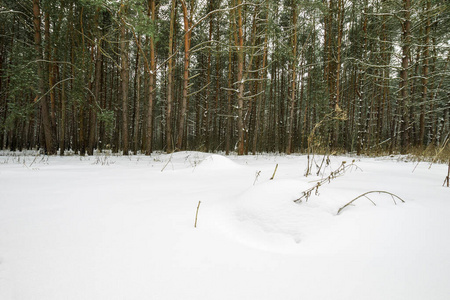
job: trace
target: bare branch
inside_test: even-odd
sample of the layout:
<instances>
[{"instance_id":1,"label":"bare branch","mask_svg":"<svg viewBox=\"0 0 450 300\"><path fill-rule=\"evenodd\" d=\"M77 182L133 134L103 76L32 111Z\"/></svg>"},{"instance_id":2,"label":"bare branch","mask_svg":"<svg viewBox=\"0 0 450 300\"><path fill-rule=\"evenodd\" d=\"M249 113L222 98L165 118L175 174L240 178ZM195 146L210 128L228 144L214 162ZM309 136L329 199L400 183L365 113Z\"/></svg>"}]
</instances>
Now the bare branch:
<instances>
[{"instance_id":1,"label":"bare branch","mask_svg":"<svg viewBox=\"0 0 450 300\"><path fill-rule=\"evenodd\" d=\"M402 202L405 203L405 201L401 198L398 196L392 193L385 191L369 191L358 196L343 206L338 210L337 215L339 215L341 211L347 207L347 206L352 205L352 203L362 197L364 197L368 198L367 195L369 194L376 193L383 194L387 194L391 196L394 200L395 205L396 203L394 197L398 199ZM374 205L376 205L373 201L369 199Z\"/></svg>"}]
</instances>

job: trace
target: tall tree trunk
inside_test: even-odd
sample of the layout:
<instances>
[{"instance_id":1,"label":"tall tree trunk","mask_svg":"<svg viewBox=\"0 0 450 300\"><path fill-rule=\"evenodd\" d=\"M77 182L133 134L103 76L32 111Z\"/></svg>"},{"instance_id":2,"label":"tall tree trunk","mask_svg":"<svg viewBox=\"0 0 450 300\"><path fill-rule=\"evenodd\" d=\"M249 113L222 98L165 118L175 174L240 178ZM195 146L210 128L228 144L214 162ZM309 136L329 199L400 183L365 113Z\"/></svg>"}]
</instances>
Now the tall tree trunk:
<instances>
[{"instance_id":1,"label":"tall tree trunk","mask_svg":"<svg viewBox=\"0 0 450 300\"><path fill-rule=\"evenodd\" d=\"M216 42L216 50L215 59L216 57L215 66L215 78L216 82L215 93L215 109L212 117L213 129L213 149L217 150L221 143L221 139L222 133L220 129L221 127L220 123L221 119L219 116L221 110L220 106L220 82L221 78L220 75L222 63L221 60L222 56L220 54L220 44ZM214 23L216 23L216 40L220 40L220 25L218 21ZM218 7L220 7L220 3L219 1Z\"/></svg>"},{"instance_id":2,"label":"tall tree trunk","mask_svg":"<svg viewBox=\"0 0 450 300\"><path fill-rule=\"evenodd\" d=\"M338 27L337 48L337 56L336 77L336 93L335 108L334 106L335 111L336 111L340 110L339 106L340 98L340 80L341 58L341 53L342 43L344 16L344 4L343 0L339 0L338 3Z\"/></svg>"},{"instance_id":3,"label":"tall tree trunk","mask_svg":"<svg viewBox=\"0 0 450 300\"><path fill-rule=\"evenodd\" d=\"M141 71L140 64L140 58L139 51L137 51L136 55L135 78L135 98L134 115L134 119L133 146L133 152L136 156L138 149L139 151L139 137L140 117L140 88L141 84L140 80L141 76L140 75ZM138 35L139 44L141 38Z\"/></svg>"},{"instance_id":4,"label":"tall tree trunk","mask_svg":"<svg viewBox=\"0 0 450 300\"><path fill-rule=\"evenodd\" d=\"M167 146L166 151L169 153L173 152L174 148L173 126L172 128L173 120L172 114L173 106L173 42L174 36L175 18L176 0L172 0L171 3L170 26L169 36L168 71L167 78L168 76L167 91L167 98L166 121L166 142Z\"/></svg>"},{"instance_id":5,"label":"tall tree trunk","mask_svg":"<svg viewBox=\"0 0 450 300\"><path fill-rule=\"evenodd\" d=\"M244 54L243 43L244 39L243 28L242 11L241 0L238 0L238 6L237 10L238 16L238 42L237 46L238 64L238 72L237 76L238 88L238 141L238 155L244 155L244 144L245 146L244 135L245 132L243 115L244 89L244 79L243 75L244 69Z\"/></svg>"},{"instance_id":6,"label":"tall tree trunk","mask_svg":"<svg viewBox=\"0 0 450 300\"><path fill-rule=\"evenodd\" d=\"M264 102L266 95L265 91L266 89L266 83L265 79L267 78L267 70L266 70L268 50L268 29L269 27L267 23L264 34L264 43L262 63L262 67L260 73L259 81L258 83L260 94L257 99L256 106L257 104L256 113L255 128L254 132L253 143L253 155L258 151L258 138L260 130L261 118L261 109L265 103ZM269 3L267 3L266 10L268 14L268 7Z\"/></svg>"},{"instance_id":7,"label":"tall tree trunk","mask_svg":"<svg viewBox=\"0 0 450 300\"><path fill-rule=\"evenodd\" d=\"M428 88L429 57L430 55L429 49L430 39L431 24L430 17L430 13L431 5L430 0L426 0L426 12L425 10L426 17L425 33L424 50L424 55L423 53L424 58L422 72L422 99L420 115L419 136L419 145L422 146L424 145L425 129L425 109L427 100Z\"/></svg>"},{"instance_id":8,"label":"tall tree trunk","mask_svg":"<svg viewBox=\"0 0 450 300\"><path fill-rule=\"evenodd\" d=\"M94 99L91 101L89 110L90 114L89 120L90 120L89 130L88 145L88 154L93 156L93 151L95 147L96 142L97 130L97 106L99 106L100 100L100 93L102 85L102 74L103 56L101 50L101 38L97 38L96 50L95 65L95 82ZM95 18L96 28L98 28L98 10ZM97 32L98 36L101 33Z\"/></svg>"},{"instance_id":9,"label":"tall tree trunk","mask_svg":"<svg viewBox=\"0 0 450 300\"><path fill-rule=\"evenodd\" d=\"M156 70L156 61L155 40L154 35L150 35L150 64L149 85L148 113L147 118L147 141L146 154L149 155L153 152L153 127L154 119L153 115L154 105L155 92ZM149 12L151 12L151 18L152 24L156 25L156 0L149 0Z\"/></svg>"},{"instance_id":10,"label":"tall tree trunk","mask_svg":"<svg viewBox=\"0 0 450 300\"><path fill-rule=\"evenodd\" d=\"M365 86L366 72L366 67L362 65L362 71L359 66L357 72L355 75L355 92L358 96L356 116L356 128L357 132L356 139L356 147L357 155L361 154L365 146L365 135L363 123L363 104L364 106L363 99ZM362 42L363 46L362 55L361 54L363 63L365 63L367 58L368 38L368 0L364 0L364 9L363 32Z\"/></svg>"},{"instance_id":11,"label":"tall tree trunk","mask_svg":"<svg viewBox=\"0 0 450 300\"><path fill-rule=\"evenodd\" d=\"M129 146L128 133L128 86L129 82L128 61L128 50L127 31L125 27L125 23L123 20L120 27L120 43L121 65L120 76L121 80L122 92L122 139L123 146L122 144L123 155L128 155ZM120 14L124 14L126 9L122 2Z\"/></svg>"},{"instance_id":12,"label":"tall tree trunk","mask_svg":"<svg viewBox=\"0 0 450 300\"><path fill-rule=\"evenodd\" d=\"M55 134L56 122L55 95L55 90L52 88L55 82L54 71L54 66L52 62L53 56L52 58L52 53L51 44L52 44L50 36L50 20L49 13L45 11L44 16L44 25L45 47L45 58L47 62L48 78L48 86L47 88L49 92L48 93L50 100L50 118L52 130L53 134Z\"/></svg>"},{"instance_id":13,"label":"tall tree trunk","mask_svg":"<svg viewBox=\"0 0 450 300\"><path fill-rule=\"evenodd\" d=\"M59 145L60 151L60 155L63 156L64 154L65 149L66 129L66 83L64 82L62 83L61 92L61 100L60 98L61 104L61 122L59 130L60 130ZM63 70L62 71L62 78L65 78L66 72L66 66L62 66Z\"/></svg>"},{"instance_id":14,"label":"tall tree trunk","mask_svg":"<svg viewBox=\"0 0 450 300\"><path fill-rule=\"evenodd\" d=\"M294 116L294 112L296 99L297 73L296 75L297 55L297 5L296 1L292 0L292 18L293 34L291 38L292 42L291 74L292 75L291 79L290 88L290 104L288 124L288 132L286 153L291 155L292 147L293 132Z\"/></svg>"},{"instance_id":15,"label":"tall tree trunk","mask_svg":"<svg viewBox=\"0 0 450 300\"><path fill-rule=\"evenodd\" d=\"M182 102L181 104L179 122L176 148L179 150L182 150L184 146L184 140L187 118L188 91L189 85L189 75L190 53L190 46L191 38L190 23L187 5L184 0L181 1L183 12L184 32L185 30L184 39L184 57L183 80Z\"/></svg>"},{"instance_id":16,"label":"tall tree trunk","mask_svg":"<svg viewBox=\"0 0 450 300\"><path fill-rule=\"evenodd\" d=\"M337 58L336 64L335 85L336 86L335 95L334 107L333 108L335 113L339 113L341 110L339 106L340 100L340 84L341 62L341 58L342 54L341 53L343 32L344 22L344 0L338 0L338 11L337 44L336 54ZM334 148L338 147L339 125L339 121L337 118L334 123L332 138L330 145Z\"/></svg>"},{"instance_id":17,"label":"tall tree trunk","mask_svg":"<svg viewBox=\"0 0 450 300\"><path fill-rule=\"evenodd\" d=\"M55 144L55 138L52 129L47 100L46 95L45 97L44 69L42 61L41 30L40 28L41 24L40 9L40 5L39 0L33 0L33 11L34 35L35 49L37 54L38 78L39 93L36 97L36 100L39 100L41 110L41 114L42 122L44 128L45 150L47 154L51 155L56 153Z\"/></svg>"},{"instance_id":18,"label":"tall tree trunk","mask_svg":"<svg viewBox=\"0 0 450 300\"><path fill-rule=\"evenodd\" d=\"M409 81L408 74L410 50L411 27L410 16L411 4L411 0L403 0L404 16L402 26L402 59L400 75L400 80L399 99L400 103L399 107L401 116L401 121L400 128L401 134L400 149L403 154L409 146L408 135L409 120L408 115L407 106L408 108L408 89Z\"/></svg>"},{"instance_id":19,"label":"tall tree trunk","mask_svg":"<svg viewBox=\"0 0 450 300\"><path fill-rule=\"evenodd\" d=\"M232 71L233 67L232 68L233 60L233 38L235 31L233 30L235 26L235 10L233 9L231 12L231 17L229 23L229 40L228 61L227 84L227 111L226 126L225 147L226 155L229 155L230 151L232 134L232 122L233 118L232 113L232 79L233 75ZM234 8L235 2L235 0L233 0L232 5Z\"/></svg>"},{"instance_id":20,"label":"tall tree trunk","mask_svg":"<svg viewBox=\"0 0 450 300\"><path fill-rule=\"evenodd\" d=\"M79 123L78 131L79 135L80 155L83 156L86 154L85 121L86 118L85 113L85 107L86 105L84 101L79 104L78 125ZM82 42L82 53L81 64L83 68L86 66L85 59L86 59L85 50L86 50L85 39L83 19L84 11L84 6L82 6L80 12L80 27ZM79 75L81 79L83 86L85 83L85 77ZM88 97L90 98L91 96L89 93Z\"/></svg>"},{"instance_id":21,"label":"tall tree trunk","mask_svg":"<svg viewBox=\"0 0 450 300\"><path fill-rule=\"evenodd\" d=\"M209 18L209 25L208 44L209 46L207 51L206 76L206 84L205 97L203 117L203 122L202 126L203 128L202 132L204 147L205 151L210 151L210 145L212 129L211 126L211 109L210 105L211 89L210 87L211 83L211 60L212 56L211 51L212 36L213 30L213 19L212 14ZM208 12L211 12L213 9L213 1L209 0L208 5Z\"/></svg>"}]
</instances>

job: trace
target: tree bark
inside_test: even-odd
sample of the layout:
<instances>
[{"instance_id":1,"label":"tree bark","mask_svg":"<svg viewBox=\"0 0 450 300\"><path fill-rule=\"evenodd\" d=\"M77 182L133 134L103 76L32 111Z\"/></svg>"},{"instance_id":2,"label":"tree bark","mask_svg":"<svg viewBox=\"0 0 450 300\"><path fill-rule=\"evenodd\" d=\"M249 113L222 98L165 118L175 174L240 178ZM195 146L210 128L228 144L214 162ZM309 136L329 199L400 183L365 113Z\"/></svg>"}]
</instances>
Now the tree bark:
<instances>
[{"instance_id":1,"label":"tree bark","mask_svg":"<svg viewBox=\"0 0 450 300\"><path fill-rule=\"evenodd\" d=\"M292 78L291 76L290 91L290 104L288 124L288 132L286 154L291 154L292 148L293 130L294 116L294 112L296 99L297 73L296 75L297 53L297 5L296 1L292 0L292 18L293 34L291 38L292 42L292 49L291 68L291 72Z\"/></svg>"},{"instance_id":2,"label":"tree bark","mask_svg":"<svg viewBox=\"0 0 450 300\"><path fill-rule=\"evenodd\" d=\"M40 6L39 0L33 0L33 8L34 38L35 48L37 55L36 60L37 58L38 79L39 93L36 97L36 101L40 101L39 102L41 113L42 122L44 129L45 149L44 149L47 154L52 155L56 153L55 144L55 138L52 129L48 106L47 99L45 95L45 88L43 66L42 59L41 32L40 25L41 27Z\"/></svg>"},{"instance_id":3,"label":"tree bark","mask_svg":"<svg viewBox=\"0 0 450 300\"><path fill-rule=\"evenodd\" d=\"M238 88L238 141L238 155L244 155L244 147L245 143L244 136L245 131L243 118L244 86L243 74L244 70L244 54L243 43L244 39L243 28L242 11L241 0L238 0L238 6L237 10L238 16L238 42L237 46L238 64L238 72L237 76Z\"/></svg>"},{"instance_id":4,"label":"tree bark","mask_svg":"<svg viewBox=\"0 0 450 300\"><path fill-rule=\"evenodd\" d=\"M93 156L93 152L96 145L97 129L97 106L99 106L100 100L100 93L102 85L103 56L101 50L102 43L101 38L97 37L96 49L95 66L95 84L94 97L91 102L89 110L90 114L89 120L90 120L89 130L88 145L88 154ZM99 26L98 21L98 10L95 19L96 29ZM100 36L100 31L96 33Z\"/></svg>"},{"instance_id":5,"label":"tree bark","mask_svg":"<svg viewBox=\"0 0 450 300\"><path fill-rule=\"evenodd\" d=\"M120 76L121 80L122 92L122 139L122 145L123 155L128 155L129 148L128 131L128 86L129 82L128 63L128 50L127 31L125 27L124 21L122 20L120 28L120 43L121 65ZM122 1L120 13L124 15L126 8Z\"/></svg>"},{"instance_id":6,"label":"tree bark","mask_svg":"<svg viewBox=\"0 0 450 300\"><path fill-rule=\"evenodd\" d=\"M153 128L154 118L153 116L155 92L156 70L156 61L155 40L154 35L150 35L150 63L149 86L148 112L147 119L147 141L146 154L149 155L153 152ZM154 25L156 25L156 0L149 0L149 12L151 12L151 20Z\"/></svg>"},{"instance_id":7,"label":"tree bark","mask_svg":"<svg viewBox=\"0 0 450 300\"><path fill-rule=\"evenodd\" d=\"M430 14L431 5L430 0L426 0L426 12L425 10L426 17L425 33L424 50L424 55L423 53L424 58L422 72L422 99L420 115L419 136L419 146L424 146L425 128L425 109L427 100L428 88L429 58L430 54L429 50L431 25L430 18L429 14Z\"/></svg>"},{"instance_id":8,"label":"tree bark","mask_svg":"<svg viewBox=\"0 0 450 300\"><path fill-rule=\"evenodd\" d=\"M173 123L172 111L173 107L173 42L174 36L175 18L176 0L172 0L171 3L170 24L168 57L169 55L168 64L168 71L167 98L166 121L166 151L169 153L173 152L174 148L174 144L173 129L172 125Z\"/></svg>"},{"instance_id":9,"label":"tree bark","mask_svg":"<svg viewBox=\"0 0 450 300\"><path fill-rule=\"evenodd\" d=\"M408 90L409 80L408 76L410 49L411 29L410 14L411 4L411 0L403 0L404 16L404 20L402 24L402 59L400 75L399 100L400 102L399 112L401 116L400 133L401 138L400 145L400 150L404 154L409 145L408 136L408 132L409 121L407 108L408 106Z\"/></svg>"},{"instance_id":10,"label":"tree bark","mask_svg":"<svg viewBox=\"0 0 450 300\"><path fill-rule=\"evenodd\" d=\"M140 78L141 78L140 58L139 51L137 51L136 55L135 78L135 99L134 114L133 147L133 153L136 155L139 149L139 138L140 116L140 90L141 82ZM140 39L141 39L139 36L137 37L140 44Z\"/></svg>"},{"instance_id":11,"label":"tree bark","mask_svg":"<svg viewBox=\"0 0 450 300\"><path fill-rule=\"evenodd\" d=\"M178 131L177 140L177 144L176 146L177 150L183 150L184 144L184 138L186 126L187 116L188 91L189 87L189 75L190 53L190 46L191 38L190 23L187 5L184 0L180 0L182 7L183 12L184 32L185 30L184 39L184 58L183 79L183 83L182 100L180 112Z\"/></svg>"}]
</instances>

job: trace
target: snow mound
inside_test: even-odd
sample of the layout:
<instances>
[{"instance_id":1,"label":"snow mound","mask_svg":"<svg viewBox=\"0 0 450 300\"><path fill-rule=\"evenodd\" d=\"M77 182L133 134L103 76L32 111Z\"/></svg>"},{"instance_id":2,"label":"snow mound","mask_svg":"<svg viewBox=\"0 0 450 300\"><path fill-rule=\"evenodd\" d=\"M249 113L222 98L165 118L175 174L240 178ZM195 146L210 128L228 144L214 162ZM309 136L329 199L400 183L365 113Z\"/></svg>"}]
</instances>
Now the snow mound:
<instances>
[{"instance_id":1,"label":"snow mound","mask_svg":"<svg viewBox=\"0 0 450 300\"><path fill-rule=\"evenodd\" d=\"M305 188L305 184L297 180L275 180L259 184L248 190L239 196L236 209L237 219L242 222L244 227L251 228L270 234L280 235L287 235L297 243L301 241L303 236L303 232L308 223L314 216L310 209L305 209L305 205L298 205L292 201L300 197L301 193Z\"/></svg>"},{"instance_id":2,"label":"snow mound","mask_svg":"<svg viewBox=\"0 0 450 300\"><path fill-rule=\"evenodd\" d=\"M212 169L214 170L219 169L224 170L231 169L235 169L240 167L240 165L234 162L230 159L221 155L214 154L209 156L208 156L201 161L197 167L197 168L205 170L208 170Z\"/></svg>"}]
</instances>

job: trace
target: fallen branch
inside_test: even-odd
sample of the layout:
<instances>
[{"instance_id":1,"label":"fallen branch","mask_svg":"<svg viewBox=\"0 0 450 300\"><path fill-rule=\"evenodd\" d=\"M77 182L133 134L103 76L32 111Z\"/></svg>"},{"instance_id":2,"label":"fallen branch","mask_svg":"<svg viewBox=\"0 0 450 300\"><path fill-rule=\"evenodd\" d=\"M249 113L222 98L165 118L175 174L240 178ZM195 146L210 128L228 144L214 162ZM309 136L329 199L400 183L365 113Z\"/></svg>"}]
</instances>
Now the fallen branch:
<instances>
[{"instance_id":1,"label":"fallen branch","mask_svg":"<svg viewBox=\"0 0 450 300\"><path fill-rule=\"evenodd\" d=\"M405 201L398 196L392 193L385 191L369 191L358 196L346 204L338 210L337 215L339 215L342 210L353 203L355 201L362 197L364 197L366 198L376 206L375 202L374 202L368 197L366 196L369 194L376 193L383 194L387 194L391 196L395 205L397 204L395 200L395 198L399 199L401 202L405 203Z\"/></svg>"},{"instance_id":2,"label":"fallen branch","mask_svg":"<svg viewBox=\"0 0 450 300\"><path fill-rule=\"evenodd\" d=\"M347 161L342 161L341 165L335 170L331 172L329 176L326 177L321 179L312 187L302 192L302 196L297 199L294 200L294 202L302 203L303 199L307 202L313 191L315 191L315 195L319 194L318 190L321 185L327 182L330 183L332 179L334 179L344 174L347 170L352 168L354 167L357 169L361 169L355 164L354 163L354 159L351 164L345 166L346 162Z\"/></svg>"}]
</instances>

